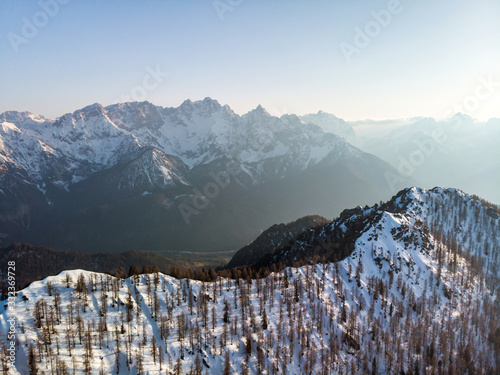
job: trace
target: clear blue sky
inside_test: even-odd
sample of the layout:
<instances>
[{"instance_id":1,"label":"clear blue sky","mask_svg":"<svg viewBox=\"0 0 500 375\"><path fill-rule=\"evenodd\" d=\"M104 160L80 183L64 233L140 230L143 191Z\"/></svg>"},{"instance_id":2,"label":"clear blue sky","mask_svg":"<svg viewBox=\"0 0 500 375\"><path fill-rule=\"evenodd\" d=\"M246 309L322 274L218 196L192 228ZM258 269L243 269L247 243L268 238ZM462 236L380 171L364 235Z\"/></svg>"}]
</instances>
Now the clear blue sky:
<instances>
[{"instance_id":1,"label":"clear blue sky","mask_svg":"<svg viewBox=\"0 0 500 375\"><path fill-rule=\"evenodd\" d=\"M500 1L496 0L402 0L387 26L380 26L379 34L370 38L370 43L347 61L340 46L345 42L355 47L356 28L363 30L371 24L373 33L377 34L372 11L387 9L391 1L353 0L321 1L223 0L214 4L231 6L220 18L212 1L159 1L66 0L55 15L44 16L42 6L36 1L2 0L0 4L0 110L26 110L51 117L59 116L95 102L108 105L131 93L148 73L148 67L170 73L153 89L146 91L145 99L162 106L177 106L187 98L194 100L209 96L243 114L261 103L271 114L316 112L321 109L350 120L369 118L379 119L418 116L441 117L474 93L482 77L492 76L494 81L500 82ZM488 96L463 111L477 118L500 117L500 86ZM13 34L22 38L25 20L39 24L35 34L25 38L26 43L12 43Z\"/></svg>"}]
</instances>

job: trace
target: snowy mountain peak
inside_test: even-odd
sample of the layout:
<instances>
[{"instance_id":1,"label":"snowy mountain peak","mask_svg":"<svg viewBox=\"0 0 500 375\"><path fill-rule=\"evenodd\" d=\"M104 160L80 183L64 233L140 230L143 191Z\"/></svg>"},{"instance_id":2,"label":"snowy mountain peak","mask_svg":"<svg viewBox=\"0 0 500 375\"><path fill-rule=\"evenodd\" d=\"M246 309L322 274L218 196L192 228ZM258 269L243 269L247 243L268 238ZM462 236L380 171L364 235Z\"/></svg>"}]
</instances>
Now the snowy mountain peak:
<instances>
[{"instance_id":1,"label":"snowy mountain peak","mask_svg":"<svg viewBox=\"0 0 500 375\"><path fill-rule=\"evenodd\" d=\"M455 114L443 119L442 121L444 126L452 130L463 129L467 129L475 126L476 120L469 115L459 112ZM432 118L434 124L439 124L436 120Z\"/></svg>"},{"instance_id":2,"label":"snowy mountain peak","mask_svg":"<svg viewBox=\"0 0 500 375\"><path fill-rule=\"evenodd\" d=\"M83 108L77 110L72 113L65 114L57 119L54 123L54 127L65 127L68 123L72 123L73 125L78 122L83 124L87 122L104 121L98 119L103 117L105 122L107 119L107 113L105 109L100 103L95 103L90 105Z\"/></svg>"},{"instance_id":3,"label":"snowy mountain peak","mask_svg":"<svg viewBox=\"0 0 500 375\"><path fill-rule=\"evenodd\" d=\"M448 236L455 236L456 242L466 244L471 254L484 259L495 276L500 276L500 268L493 265L496 261L487 249L498 249L500 244L500 232L497 228L500 224L498 217L500 211L498 207L489 206L472 198L459 190L451 188L434 188L429 190L417 187L403 189L389 201L383 204L370 207L359 207L344 210L338 219L322 227L305 232L295 240L293 244L278 250L273 256L272 261L288 264L301 259L310 259L317 255L330 260L341 260L367 244L378 244L371 239L381 238L378 242L381 247L387 248L389 241L394 242L395 251L406 251L410 248L424 252L429 250L436 232ZM479 230L474 223L476 219L482 221L487 228L488 234L481 237L481 243L474 242ZM417 237L416 231L422 231Z\"/></svg>"},{"instance_id":4,"label":"snowy mountain peak","mask_svg":"<svg viewBox=\"0 0 500 375\"><path fill-rule=\"evenodd\" d=\"M16 125L21 128L35 128L53 120L48 119L43 116L29 112L6 111L0 115L0 123L4 122L8 122Z\"/></svg>"},{"instance_id":5,"label":"snowy mountain peak","mask_svg":"<svg viewBox=\"0 0 500 375\"><path fill-rule=\"evenodd\" d=\"M116 104L106 107L106 110L111 121L118 127L127 131L133 132L145 128L154 130L160 128L164 123L162 112L163 108L154 105L147 101L142 102L132 102Z\"/></svg>"},{"instance_id":6,"label":"snowy mountain peak","mask_svg":"<svg viewBox=\"0 0 500 375\"><path fill-rule=\"evenodd\" d=\"M207 97L202 100L192 101L188 99L183 102L179 108L181 110L189 113L197 111L204 113L205 115L219 111L222 107L217 100L212 99L209 97Z\"/></svg>"},{"instance_id":7,"label":"snowy mountain peak","mask_svg":"<svg viewBox=\"0 0 500 375\"><path fill-rule=\"evenodd\" d=\"M204 105L208 106L212 106L218 108L222 107L221 106L220 103L216 100L209 97L205 97L202 102L203 102Z\"/></svg>"},{"instance_id":8,"label":"snowy mountain peak","mask_svg":"<svg viewBox=\"0 0 500 375\"><path fill-rule=\"evenodd\" d=\"M95 116L106 115L106 111L104 107L99 103L95 103L74 112L73 114L76 118L77 114L84 114L88 117L85 118L89 118Z\"/></svg>"},{"instance_id":9,"label":"snowy mountain peak","mask_svg":"<svg viewBox=\"0 0 500 375\"><path fill-rule=\"evenodd\" d=\"M110 112L115 111L139 111L145 113L160 109L162 108L153 104L148 101L144 101L142 102L129 102L113 104L105 107L106 111Z\"/></svg>"},{"instance_id":10,"label":"snowy mountain peak","mask_svg":"<svg viewBox=\"0 0 500 375\"><path fill-rule=\"evenodd\" d=\"M190 108L194 105L193 104L192 100L188 98L189 99L184 100L180 106L178 107L181 109L185 109Z\"/></svg>"},{"instance_id":11,"label":"snowy mountain peak","mask_svg":"<svg viewBox=\"0 0 500 375\"><path fill-rule=\"evenodd\" d=\"M271 115L259 104L256 108L247 113L247 115L257 116L266 117L274 117Z\"/></svg>"},{"instance_id":12,"label":"snowy mountain peak","mask_svg":"<svg viewBox=\"0 0 500 375\"><path fill-rule=\"evenodd\" d=\"M228 106L227 104L222 106L223 110L231 117L239 117L229 106L229 104Z\"/></svg>"}]
</instances>

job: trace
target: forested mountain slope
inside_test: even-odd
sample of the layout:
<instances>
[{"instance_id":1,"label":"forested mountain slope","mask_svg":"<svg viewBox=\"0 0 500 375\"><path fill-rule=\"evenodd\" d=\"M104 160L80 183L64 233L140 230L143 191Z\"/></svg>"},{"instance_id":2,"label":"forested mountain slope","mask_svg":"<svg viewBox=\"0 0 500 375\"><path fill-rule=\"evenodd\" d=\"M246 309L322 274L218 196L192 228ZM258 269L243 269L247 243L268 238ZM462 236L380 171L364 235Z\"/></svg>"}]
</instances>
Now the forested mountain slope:
<instances>
[{"instance_id":1,"label":"forested mountain slope","mask_svg":"<svg viewBox=\"0 0 500 375\"><path fill-rule=\"evenodd\" d=\"M385 205L345 212L341 222L335 221L318 234L325 244L337 225L341 233L348 233L353 222L358 229L353 248L342 260L314 264L315 252L300 268L287 268L257 280L218 278L212 281L179 280L160 274L134 276L125 280L81 270L66 271L38 282L19 292L13 309L1 308L0 325L4 340L9 326L8 317L16 316L18 349L14 374L27 374L29 367L48 373L96 373L143 374L164 371L168 373L267 373L271 374L398 373L477 373L496 374L500 371L499 274L498 259L500 235L498 209L453 189L412 189L402 191ZM300 248L298 241L282 256L286 257L310 249L306 240Z\"/></svg>"}]
</instances>

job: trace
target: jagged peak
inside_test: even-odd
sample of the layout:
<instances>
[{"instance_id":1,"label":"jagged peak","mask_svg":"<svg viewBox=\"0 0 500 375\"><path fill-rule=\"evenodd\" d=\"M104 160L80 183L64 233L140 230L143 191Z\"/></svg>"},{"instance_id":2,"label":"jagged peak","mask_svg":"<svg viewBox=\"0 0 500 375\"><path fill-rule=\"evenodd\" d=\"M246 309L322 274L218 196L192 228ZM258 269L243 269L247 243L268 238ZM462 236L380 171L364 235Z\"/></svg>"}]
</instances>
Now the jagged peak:
<instances>
[{"instance_id":1,"label":"jagged peak","mask_svg":"<svg viewBox=\"0 0 500 375\"><path fill-rule=\"evenodd\" d=\"M126 102L113 104L105 107L106 110L120 109L131 108L158 108L158 106L157 106L152 103L148 101L144 101L138 102L140 101L135 101L133 102Z\"/></svg>"},{"instance_id":2,"label":"jagged peak","mask_svg":"<svg viewBox=\"0 0 500 375\"><path fill-rule=\"evenodd\" d=\"M450 188L436 187L429 189L413 186L404 189L400 191L387 202L382 205L383 209L389 212L395 213L398 212L409 212L413 210L417 207L421 207L427 203L429 198L433 196L439 200L444 201L446 197L452 197L456 196L468 200L472 200L473 198L459 189L455 188Z\"/></svg>"},{"instance_id":3,"label":"jagged peak","mask_svg":"<svg viewBox=\"0 0 500 375\"><path fill-rule=\"evenodd\" d=\"M203 103L216 104L218 105L219 103L217 100L213 99L210 97L206 97L203 99Z\"/></svg>"},{"instance_id":4,"label":"jagged peak","mask_svg":"<svg viewBox=\"0 0 500 375\"><path fill-rule=\"evenodd\" d=\"M27 111L7 111L0 114L0 122L9 122L18 125L22 122L28 122L34 124L40 124L51 120L41 115L37 114Z\"/></svg>"},{"instance_id":5,"label":"jagged peak","mask_svg":"<svg viewBox=\"0 0 500 375\"><path fill-rule=\"evenodd\" d=\"M316 117L317 118L327 118L339 120L343 120L342 119L328 112L326 112L322 110L318 110L318 112L314 113L309 113L299 116L302 118Z\"/></svg>"},{"instance_id":6,"label":"jagged peak","mask_svg":"<svg viewBox=\"0 0 500 375\"><path fill-rule=\"evenodd\" d=\"M96 110L103 113L105 110L103 106L99 103L96 102L81 109L74 112L83 112L96 111Z\"/></svg>"},{"instance_id":7,"label":"jagged peak","mask_svg":"<svg viewBox=\"0 0 500 375\"><path fill-rule=\"evenodd\" d=\"M259 104L256 108L250 111L246 114L243 116L251 116L268 117L274 117L271 115Z\"/></svg>"},{"instance_id":8,"label":"jagged peak","mask_svg":"<svg viewBox=\"0 0 500 375\"><path fill-rule=\"evenodd\" d=\"M238 117L238 115L231 109L229 105L226 104L222 106L222 109L228 114L233 117L234 115L234 117Z\"/></svg>"},{"instance_id":9,"label":"jagged peak","mask_svg":"<svg viewBox=\"0 0 500 375\"><path fill-rule=\"evenodd\" d=\"M333 114L326 112L322 110L320 110L315 114L319 116L332 117L338 119L338 117Z\"/></svg>"},{"instance_id":10,"label":"jagged peak","mask_svg":"<svg viewBox=\"0 0 500 375\"><path fill-rule=\"evenodd\" d=\"M182 104L178 107L181 108L188 108L192 107L193 103L193 100L192 102L189 98L185 100L184 100Z\"/></svg>"},{"instance_id":11,"label":"jagged peak","mask_svg":"<svg viewBox=\"0 0 500 375\"><path fill-rule=\"evenodd\" d=\"M304 231L289 245L276 249L274 253L259 260L256 268L279 262L286 264L296 260L306 261L317 256L324 256L328 259L340 260L348 256L356 250L356 246L365 246L365 242L382 235L391 235L393 241L399 241L403 249L413 240L413 245L428 249L429 242L429 229L423 229L419 240L415 240L414 233L423 223L428 228L433 225L433 219L439 215L449 226L456 225L457 216L459 212L469 211L467 215L489 220L488 217L496 221L500 217L498 208L483 201L470 196L458 189L436 187L432 189L428 189L417 187L410 187L400 191L389 201L380 205L358 207L344 210L339 217L329 224L320 226L313 230ZM461 225L471 225L460 213ZM491 221L488 225L495 227L495 223ZM412 232L411 227L417 229ZM335 244L330 246L324 243Z\"/></svg>"},{"instance_id":12,"label":"jagged peak","mask_svg":"<svg viewBox=\"0 0 500 375\"><path fill-rule=\"evenodd\" d=\"M28 111L18 111L13 110L9 111L6 111L0 114L0 119L5 119L11 117L17 117L19 116L26 117L34 114ZM42 117L44 116L39 116Z\"/></svg>"},{"instance_id":13,"label":"jagged peak","mask_svg":"<svg viewBox=\"0 0 500 375\"><path fill-rule=\"evenodd\" d=\"M54 125L59 127L68 121L72 122L71 121L83 119L85 121L91 118L96 117L106 117L107 113L106 109L99 103L95 103L82 108L77 110L72 113L68 113L60 117L55 121Z\"/></svg>"},{"instance_id":14,"label":"jagged peak","mask_svg":"<svg viewBox=\"0 0 500 375\"><path fill-rule=\"evenodd\" d=\"M191 111L195 109L206 110L212 111L214 112L222 108L222 107L218 101L209 97L205 97L203 100L191 101L190 99L186 99L179 107L179 109L184 110Z\"/></svg>"},{"instance_id":15,"label":"jagged peak","mask_svg":"<svg viewBox=\"0 0 500 375\"><path fill-rule=\"evenodd\" d=\"M459 117L460 118L472 121L474 121L474 119L469 115L461 112L457 112L455 115L451 116L451 118L455 118Z\"/></svg>"}]
</instances>

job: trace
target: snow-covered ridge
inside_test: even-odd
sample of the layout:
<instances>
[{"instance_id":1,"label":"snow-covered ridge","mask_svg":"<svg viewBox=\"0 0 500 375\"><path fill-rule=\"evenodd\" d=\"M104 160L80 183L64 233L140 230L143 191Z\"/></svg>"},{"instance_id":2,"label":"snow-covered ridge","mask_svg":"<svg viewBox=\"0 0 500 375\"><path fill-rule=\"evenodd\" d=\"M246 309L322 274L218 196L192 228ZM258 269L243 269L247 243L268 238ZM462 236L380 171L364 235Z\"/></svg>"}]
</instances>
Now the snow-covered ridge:
<instances>
[{"instance_id":1,"label":"snow-covered ridge","mask_svg":"<svg viewBox=\"0 0 500 375\"><path fill-rule=\"evenodd\" d=\"M17 295L14 312L0 306L0 331L6 335L9 326L8 317L16 316L18 347L14 374L26 374L31 360L40 370L55 372L58 367L85 374L85 368L106 373L132 374L165 371L169 373L189 372L228 373L351 373L362 374L374 372L384 374L433 371L456 372L465 369L471 373L495 373L499 371L498 348L494 346L498 333L498 287L499 219L480 202L454 189L426 189L412 188L401 192L389 202L378 207L358 208L344 213L340 230L348 236L351 223L364 222L363 215L371 218L355 242L354 251L341 261L290 268L250 282L219 277L216 281L179 280L160 274L134 276L125 280L81 270L68 271L33 283Z\"/></svg>"},{"instance_id":2,"label":"snow-covered ridge","mask_svg":"<svg viewBox=\"0 0 500 375\"><path fill-rule=\"evenodd\" d=\"M189 169L180 159L174 156L166 154L157 149L153 148L147 150L134 160L127 164L126 168L121 171L117 185L118 190L134 189L137 185L151 190L165 188L177 184L190 185L189 181L186 180L185 175Z\"/></svg>"},{"instance_id":3,"label":"snow-covered ridge","mask_svg":"<svg viewBox=\"0 0 500 375\"><path fill-rule=\"evenodd\" d=\"M443 242L449 252L453 250L453 256L463 255L469 258L473 256L482 261L490 273L500 278L500 270L496 253L500 251L500 220L496 211L457 189L450 188L446 189L442 188L426 189L415 187L401 191L388 202L370 207L362 207L346 210L331 224L303 233L293 244L277 250L272 261L289 263L307 257L317 256L329 260L342 259L366 244L368 238L372 248L377 242L371 240L381 237L400 244L397 251L411 247L422 252L429 252L434 248L436 240L435 236L439 237L437 242ZM381 243L380 247L386 247L387 243ZM483 223L479 227L477 221Z\"/></svg>"}]
</instances>

